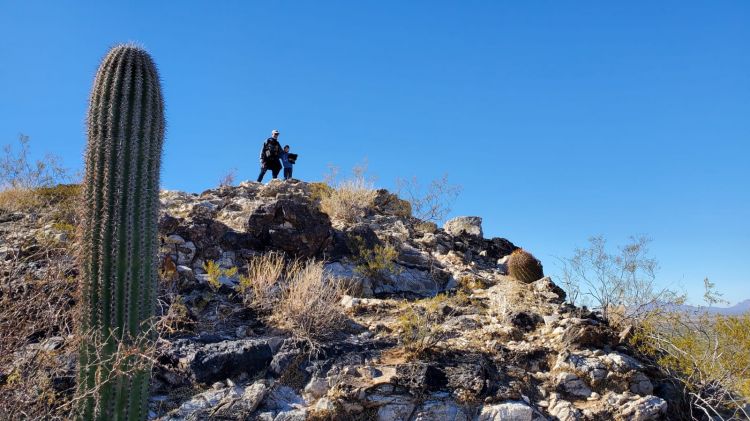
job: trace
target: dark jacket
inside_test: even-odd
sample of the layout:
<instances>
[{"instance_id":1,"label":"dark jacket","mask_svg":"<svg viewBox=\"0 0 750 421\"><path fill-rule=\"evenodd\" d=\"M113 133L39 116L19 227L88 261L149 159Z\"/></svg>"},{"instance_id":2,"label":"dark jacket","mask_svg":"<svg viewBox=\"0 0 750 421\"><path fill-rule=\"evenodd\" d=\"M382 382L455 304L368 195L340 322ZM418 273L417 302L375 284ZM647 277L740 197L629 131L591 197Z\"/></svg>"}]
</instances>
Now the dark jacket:
<instances>
[{"instance_id":1,"label":"dark jacket","mask_svg":"<svg viewBox=\"0 0 750 421\"><path fill-rule=\"evenodd\" d=\"M269 163L271 167L272 166L280 165L279 161L281 150L282 152L281 146L277 140L270 136L264 143L260 153L260 163L266 167Z\"/></svg>"}]
</instances>

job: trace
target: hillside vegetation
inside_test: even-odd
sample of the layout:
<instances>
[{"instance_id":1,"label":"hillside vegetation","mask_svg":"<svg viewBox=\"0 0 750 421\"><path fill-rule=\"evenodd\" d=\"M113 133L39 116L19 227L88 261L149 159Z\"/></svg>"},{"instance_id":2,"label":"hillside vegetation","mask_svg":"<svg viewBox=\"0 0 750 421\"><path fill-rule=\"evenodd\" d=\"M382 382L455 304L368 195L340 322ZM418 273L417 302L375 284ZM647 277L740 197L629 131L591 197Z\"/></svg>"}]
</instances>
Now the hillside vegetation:
<instances>
[{"instance_id":1,"label":"hillside vegetation","mask_svg":"<svg viewBox=\"0 0 750 421\"><path fill-rule=\"evenodd\" d=\"M410 204L388 192L365 185L341 184L338 189L314 183L273 181L267 185L249 183L193 194L171 191L161 192L159 309L155 325L160 339L146 357L154 360L149 404L152 419L379 419L383 420L626 419L631 420L704 418L707 414L740 417L747 389L748 316L693 320L701 331L680 318L617 320L566 303L566 293L548 277L518 280L508 275L507 262L516 246L503 238L483 239L480 218L458 218L441 227L410 216ZM0 382L1 418L66 418L74 405L77 344L81 340L76 330L77 287L75 185L25 191L47 199L30 206L4 206L0 212L0 229L3 282L0 294ZM355 212L336 212L330 208L363 198L370 200Z\"/></svg>"}]
</instances>

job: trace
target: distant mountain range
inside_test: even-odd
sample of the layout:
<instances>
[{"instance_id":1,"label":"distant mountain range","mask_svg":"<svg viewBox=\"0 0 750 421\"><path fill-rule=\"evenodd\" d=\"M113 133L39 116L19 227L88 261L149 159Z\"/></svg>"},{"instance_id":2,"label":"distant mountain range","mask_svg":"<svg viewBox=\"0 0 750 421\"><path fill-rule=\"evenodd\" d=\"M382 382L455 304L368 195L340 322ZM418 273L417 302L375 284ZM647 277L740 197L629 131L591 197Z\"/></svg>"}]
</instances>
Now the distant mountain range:
<instances>
[{"instance_id":1,"label":"distant mountain range","mask_svg":"<svg viewBox=\"0 0 750 421\"><path fill-rule=\"evenodd\" d=\"M747 299L729 307L716 307L696 306L686 305L676 306L676 309L688 312L707 312L712 314L729 315L740 315L750 311L750 299Z\"/></svg>"}]
</instances>

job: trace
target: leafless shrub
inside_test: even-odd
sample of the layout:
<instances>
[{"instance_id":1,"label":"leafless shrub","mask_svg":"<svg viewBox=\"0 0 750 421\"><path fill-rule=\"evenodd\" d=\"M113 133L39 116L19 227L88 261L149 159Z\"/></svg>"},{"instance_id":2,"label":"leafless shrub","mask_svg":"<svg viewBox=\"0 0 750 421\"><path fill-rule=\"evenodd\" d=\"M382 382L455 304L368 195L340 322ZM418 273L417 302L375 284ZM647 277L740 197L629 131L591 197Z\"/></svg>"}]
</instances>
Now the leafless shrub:
<instances>
[{"instance_id":1,"label":"leafless shrub","mask_svg":"<svg viewBox=\"0 0 750 421\"><path fill-rule=\"evenodd\" d=\"M30 137L22 134L18 137L18 152L10 145L4 145L3 154L0 158L0 189L11 188L27 189L46 186L50 186L65 180L69 177L67 170L61 166L59 157L49 154L45 155L42 159L32 162L29 156Z\"/></svg>"},{"instance_id":2,"label":"leafless shrub","mask_svg":"<svg viewBox=\"0 0 750 421\"><path fill-rule=\"evenodd\" d=\"M162 336L168 336L193 331L196 323L190 316L189 310L184 301L183 297L179 295L175 295L166 306L166 311L164 311L162 316L157 319L156 328L157 332Z\"/></svg>"},{"instance_id":3,"label":"leafless shrub","mask_svg":"<svg viewBox=\"0 0 750 421\"><path fill-rule=\"evenodd\" d=\"M604 319L611 322L636 323L651 313L660 309L667 303L682 303L685 297L667 288L660 288L656 283L657 261L649 256L648 244L651 240L646 237L632 237L629 243L619 248L616 254L608 252L605 238L599 236L590 238L588 247L576 249L572 258L561 259L563 284L567 287L572 298L585 297L589 299L592 307L600 310Z\"/></svg>"},{"instance_id":4,"label":"leafless shrub","mask_svg":"<svg viewBox=\"0 0 750 421\"><path fill-rule=\"evenodd\" d=\"M219 183L218 184L220 188L223 187L228 187L234 185L236 178L237 169L235 168L231 168L233 169L228 170L226 174L225 174L219 179Z\"/></svg>"},{"instance_id":5,"label":"leafless shrub","mask_svg":"<svg viewBox=\"0 0 750 421\"><path fill-rule=\"evenodd\" d=\"M7 244L10 250L0 265L0 273L4 281L0 285L0 419L67 419L71 412L63 406L72 400L75 386L75 364L77 344L74 333L74 309L76 297L75 265L64 245L51 241L45 244L31 240L33 243Z\"/></svg>"},{"instance_id":6,"label":"leafless shrub","mask_svg":"<svg viewBox=\"0 0 750 421\"><path fill-rule=\"evenodd\" d=\"M461 186L449 184L448 175L446 174L438 179L432 180L426 188L421 185L416 177L409 179L402 179L400 178L396 180L397 190L397 194L411 203L412 211L413 216L424 221L429 221L437 223L442 222L450 212L452 204L458 196L462 190Z\"/></svg>"},{"instance_id":7,"label":"leafless shrub","mask_svg":"<svg viewBox=\"0 0 750 421\"><path fill-rule=\"evenodd\" d=\"M330 338L342 329L346 319L340 307L339 302L342 296L346 293L346 289L341 281L326 274L324 268L323 263L311 260L305 263L281 289L280 299L274 310L270 319L272 323L289 331L295 336L307 342L313 351L318 349L323 341Z\"/></svg>"},{"instance_id":8,"label":"leafless shrub","mask_svg":"<svg viewBox=\"0 0 750 421\"><path fill-rule=\"evenodd\" d=\"M29 136L19 135L17 151L10 144L4 146L2 156L0 156L0 208L15 211L24 211L50 205L57 200L60 193L66 193L73 190L74 186L56 186L54 185L70 179L69 171L61 166L59 158L54 155L49 154L38 160L33 162L29 156Z\"/></svg>"}]
</instances>

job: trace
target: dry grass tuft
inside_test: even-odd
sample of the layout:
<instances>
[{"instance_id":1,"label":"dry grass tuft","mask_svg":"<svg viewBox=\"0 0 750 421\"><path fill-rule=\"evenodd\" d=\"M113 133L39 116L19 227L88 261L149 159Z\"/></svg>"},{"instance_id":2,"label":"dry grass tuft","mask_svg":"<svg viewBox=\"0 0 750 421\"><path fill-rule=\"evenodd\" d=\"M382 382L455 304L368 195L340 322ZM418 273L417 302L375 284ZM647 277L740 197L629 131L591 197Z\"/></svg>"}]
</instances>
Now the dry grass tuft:
<instances>
[{"instance_id":1,"label":"dry grass tuft","mask_svg":"<svg viewBox=\"0 0 750 421\"><path fill-rule=\"evenodd\" d=\"M342 329L346 319L339 305L340 298L347 292L341 281L326 274L322 262L309 261L300 268L282 288L280 292L280 298L270 319L272 323L287 330L297 337L306 341L314 352L318 349L322 341L329 339Z\"/></svg>"},{"instance_id":2,"label":"dry grass tuft","mask_svg":"<svg viewBox=\"0 0 750 421\"><path fill-rule=\"evenodd\" d=\"M66 215L74 213L76 209L77 199L80 194L80 185L72 184L60 184L52 187L40 187L36 188L14 187L8 188L0 191L0 209L16 212L22 212L36 210L47 207L54 206L56 212L64 212Z\"/></svg>"},{"instance_id":3,"label":"dry grass tuft","mask_svg":"<svg viewBox=\"0 0 750 421\"><path fill-rule=\"evenodd\" d=\"M288 266L283 253L271 252L251 259L248 265L248 275L240 275L237 290L242 296L245 304L262 313L268 313L280 299L281 283L286 278L291 278L299 269L299 261L293 261Z\"/></svg>"},{"instance_id":4,"label":"dry grass tuft","mask_svg":"<svg viewBox=\"0 0 750 421\"><path fill-rule=\"evenodd\" d=\"M321 197L320 202L321 209L324 213L328 214L334 223L342 224L350 224L360 221L373 208L377 193L374 187L374 182L366 177L366 169L362 167L360 168L355 168L353 178L339 182L334 182L333 188L329 191L320 190Z\"/></svg>"}]
</instances>

